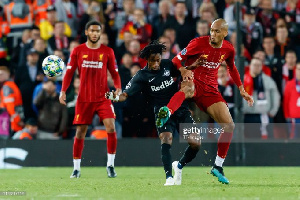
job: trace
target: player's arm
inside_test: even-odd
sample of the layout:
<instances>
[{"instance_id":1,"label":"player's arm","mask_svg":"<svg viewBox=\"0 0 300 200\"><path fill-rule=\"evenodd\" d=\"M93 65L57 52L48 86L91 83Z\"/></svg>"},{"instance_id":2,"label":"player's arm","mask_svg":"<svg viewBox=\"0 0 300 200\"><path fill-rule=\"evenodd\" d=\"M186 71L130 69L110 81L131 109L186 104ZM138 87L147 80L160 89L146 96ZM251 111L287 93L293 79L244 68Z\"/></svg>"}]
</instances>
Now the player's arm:
<instances>
[{"instance_id":1,"label":"player's arm","mask_svg":"<svg viewBox=\"0 0 300 200\"><path fill-rule=\"evenodd\" d=\"M76 47L72 52L68 63L66 73L63 79L61 92L60 93L59 100L61 104L66 105L66 91L68 88L72 80L74 73L77 68L77 59L78 59Z\"/></svg>"},{"instance_id":2,"label":"player's arm","mask_svg":"<svg viewBox=\"0 0 300 200\"><path fill-rule=\"evenodd\" d=\"M121 82L120 77L118 73L118 68L115 57L114 53L112 49L109 50L111 50L109 55L108 62L108 70L110 73L114 82L114 86L116 89L116 93L119 94L120 94L122 90L121 89Z\"/></svg>"},{"instance_id":3,"label":"player's arm","mask_svg":"<svg viewBox=\"0 0 300 200\"><path fill-rule=\"evenodd\" d=\"M183 62L190 56L197 54L198 50L197 49L197 45L198 41L199 40L195 39L191 41L186 48L185 48L175 56L172 60L172 61L174 65L180 72L184 80L194 79L193 78L193 74L190 70L194 69L199 66L206 62L206 58L202 57L201 57L195 61L192 65L188 66L183 66L182 63ZM199 47L199 44L198 45Z\"/></svg>"},{"instance_id":4,"label":"player's arm","mask_svg":"<svg viewBox=\"0 0 300 200\"><path fill-rule=\"evenodd\" d=\"M247 101L249 106L253 106L254 101L252 97L246 92L240 78L240 75L234 63L234 57L235 53L233 47L232 50L229 56L226 60L227 65L229 70L230 75L235 83L239 89L241 96Z\"/></svg>"},{"instance_id":5,"label":"player's arm","mask_svg":"<svg viewBox=\"0 0 300 200\"><path fill-rule=\"evenodd\" d=\"M119 95L115 92L114 91L110 92L107 92L105 95L106 98L111 100L115 102L121 102L126 101L129 96L132 96L137 93L142 91L142 90L144 86L143 77L142 79L141 71L138 71L136 75L130 80L126 86L125 90L120 94Z\"/></svg>"}]
</instances>

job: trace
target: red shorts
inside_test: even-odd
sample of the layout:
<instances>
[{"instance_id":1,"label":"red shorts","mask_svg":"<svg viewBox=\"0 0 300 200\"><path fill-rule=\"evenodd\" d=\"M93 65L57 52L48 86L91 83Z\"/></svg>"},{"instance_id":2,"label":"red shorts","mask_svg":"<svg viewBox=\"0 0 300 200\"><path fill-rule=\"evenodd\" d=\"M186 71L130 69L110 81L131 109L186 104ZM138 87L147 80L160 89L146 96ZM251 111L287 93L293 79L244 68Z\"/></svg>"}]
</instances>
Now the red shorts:
<instances>
[{"instance_id":1,"label":"red shorts","mask_svg":"<svg viewBox=\"0 0 300 200\"><path fill-rule=\"evenodd\" d=\"M95 113L97 113L101 120L108 118L115 118L114 108L110 100L104 99L106 100L104 100L100 102L78 102L76 103L75 112L75 116L73 122L74 125L83 124L91 124Z\"/></svg>"},{"instance_id":2,"label":"red shorts","mask_svg":"<svg viewBox=\"0 0 300 200\"><path fill-rule=\"evenodd\" d=\"M207 108L213 104L219 102L224 102L227 106L227 103L223 98L219 91L217 90L211 90L209 91L204 85L195 83L195 93L193 99L196 104L202 111L207 112Z\"/></svg>"}]
</instances>

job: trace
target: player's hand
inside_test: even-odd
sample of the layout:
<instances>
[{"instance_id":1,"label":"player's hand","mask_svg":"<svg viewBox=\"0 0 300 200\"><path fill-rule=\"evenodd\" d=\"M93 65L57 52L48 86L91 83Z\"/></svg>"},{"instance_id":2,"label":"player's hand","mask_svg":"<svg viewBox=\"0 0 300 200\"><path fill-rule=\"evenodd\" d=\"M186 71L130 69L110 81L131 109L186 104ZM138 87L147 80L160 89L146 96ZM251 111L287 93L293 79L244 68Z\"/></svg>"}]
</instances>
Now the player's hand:
<instances>
[{"instance_id":1,"label":"player's hand","mask_svg":"<svg viewBox=\"0 0 300 200\"><path fill-rule=\"evenodd\" d=\"M204 62L207 62L207 56L205 55L201 55L195 62L188 66L186 66L186 69L191 70L195 69L200 66L206 63Z\"/></svg>"},{"instance_id":2,"label":"player's hand","mask_svg":"<svg viewBox=\"0 0 300 200\"><path fill-rule=\"evenodd\" d=\"M252 107L254 103L254 101L252 97L253 96L251 96L245 91L240 91L241 96L247 101L248 105L248 106Z\"/></svg>"},{"instance_id":3,"label":"player's hand","mask_svg":"<svg viewBox=\"0 0 300 200\"><path fill-rule=\"evenodd\" d=\"M182 78L183 78L183 81L187 81L195 79L194 78L194 73L190 70L188 70L183 67L182 67L178 70L180 70Z\"/></svg>"},{"instance_id":4,"label":"player's hand","mask_svg":"<svg viewBox=\"0 0 300 200\"><path fill-rule=\"evenodd\" d=\"M66 93L63 91L60 92L59 100L61 104L66 105Z\"/></svg>"},{"instance_id":5,"label":"player's hand","mask_svg":"<svg viewBox=\"0 0 300 200\"><path fill-rule=\"evenodd\" d=\"M118 102L119 98L119 94L118 96L117 93L113 90L110 92L106 92L105 94L105 98L111 100L115 102Z\"/></svg>"},{"instance_id":6,"label":"player's hand","mask_svg":"<svg viewBox=\"0 0 300 200\"><path fill-rule=\"evenodd\" d=\"M122 93L122 89L121 88L117 88L115 92L116 95L120 95Z\"/></svg>"}]
</instances>

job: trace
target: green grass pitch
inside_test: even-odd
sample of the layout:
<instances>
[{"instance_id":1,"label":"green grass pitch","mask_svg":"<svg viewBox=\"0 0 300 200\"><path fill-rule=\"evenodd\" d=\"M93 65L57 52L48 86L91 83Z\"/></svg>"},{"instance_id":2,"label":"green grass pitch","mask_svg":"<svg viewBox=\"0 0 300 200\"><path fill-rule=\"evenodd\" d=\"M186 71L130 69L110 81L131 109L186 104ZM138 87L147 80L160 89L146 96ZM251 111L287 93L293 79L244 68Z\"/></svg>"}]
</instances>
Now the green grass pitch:
<instances>
[{"instance_id":1,"label":"green grass pitch","mask_svg":"<svg viewBox=\"0 0 300 200\"><path fill-rule=\"evenodd\" d=\"M230 185L224 185L218 182L216 178L209 174L210 167L190 167L186 166L183 171L183 180L181 186L163 186L165 181L164 172L162 167L115 167L119 177L112 179L107 177L105 167L82 167L81 171L82 175L80 179L70 179L69 177L72 171L72 167L26 168L11 170L0 170L0 191L26 191L26 196L0 196L0 199L99 199L103 200L120 199L135 199L140 200L145 199L156 200L160 199L165 200L171 200L178 199L182 200L215 199L228 200L226 199L240 200L282 199L286 200L300 199L300 167L224 167L225 173L230 182Z\"/></svg>"}]
</instances>

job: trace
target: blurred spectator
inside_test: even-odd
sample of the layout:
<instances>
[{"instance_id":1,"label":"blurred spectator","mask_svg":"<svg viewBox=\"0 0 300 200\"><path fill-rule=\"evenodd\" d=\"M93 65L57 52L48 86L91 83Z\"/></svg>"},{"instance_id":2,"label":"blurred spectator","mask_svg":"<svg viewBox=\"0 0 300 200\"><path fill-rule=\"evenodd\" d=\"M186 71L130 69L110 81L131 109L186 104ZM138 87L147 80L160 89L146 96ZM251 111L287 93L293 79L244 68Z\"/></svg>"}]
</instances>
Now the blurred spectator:
<instances>
[{"instance_id":1,"label":"blurred spectator","mask_svg":"<svg viewBox=\"0 0 300 200\"><path fill-rule=\"evenodd\" d=\"M41 22L47 19L47 10L48 6L52 5L51 4L51 0L33 0L33 8L35 24L36 25L38 26Z\"/></svg>"},{"instance_id":2,"label":"blurred spectator","mask_svg":"<svg viewBox=\"0 0 300 200\"><path fill-rule=\"evenodd\" d=\"M216 11L215 5L210 1L206 1L204 2L203 2L199 8L199 11L198 11L200 19L203 20L207 21L209 23L209 27L211 25L214 20L218 18L218 15ZM232 20L231 21L227 21L227 22L231 22Z\"/></svg>"},{"instance_id":3,"label":"blurred spectator","mask_svg":"<svg viewBox=\"0 0 300 200\"><path fill-rule=\"evenodd\" d=\"M20 66L26 62L26 56L28 51L32 48L33 48L34 44L34 41L39 38L40 38L40 31L38 27L37 26L33 26L31 29L30 34L30 38L24 46L23 45L20 51L20 54L18 66Z\"/></svg>"},{"instance_id":4,"label":"blurred spectator","mask_svg":"<svg viewBox=\"0 0 300 200\"><path fill-rule=\"evenodd\" d=\"M142 68L144 68L146 66L147 62L146 60L139 57L140 49L140 44L138 40L133 40L129 43L129 47L128 51L131 53L133 62L135 63L139 63Z\"/></svg>"},{"instance_id":5,"label":"blurred spectator","mask_svg":"<svg viewBox=\"0 0 300 200\"><path fill-rule=\"evenodd\" d=\"M32 97L35 86L39 84L43 80L44 76L42 70L37 66L38 62L39 56L38 52L36 50L32 48L27 53L27 61L17 69L15 76L15 82L21 91L24 110L25 119L33 118L37 118L36 117L35 113L32 108Z\"/></svg>"},{"instance_id":6,"label":"blurred spectator","mask_svg":"<svg viewBox=\"0 0 300 200\"><path fill-rule=\"evenodd\" d=\"M122 65L119 65L118 70L121 80L122 91L123 90L124 90L127 84L131 79L130 69L133 62L132 59L132 55L129 53L125 53L122 58Z\"/></svg>"},{"instance_id":7,"label":"blurred spectator","mask_svg":"<svg viewBox=\"0 0 300 200\"><path fill-rule=\"evenodd\" d=\"M127 22L132 21L133 21L133 12L135 8L135 0L123 0L123 11L119 12L117 12L114 22L114 26L117 31L119 31L124 27Z\"/></svg>"},{"instance_id":8,"label":"blurred spectator","mask_svg":"<svg viewBox=\"0 0 300 200\"><path fill-rule=\"evenodd\" d=\"M17 69L19 62L21 51L23 47L24 49L24 47L30 40L30 29L27 29L23 31L21 40L13 50L11 56L11 63L12 65L11 70L14 69L14 70ZM13 70L12 72L14 73Z\"/></svg>"},{"instance_id":9,"label":"blurred spectator","mask_svg":"<svg viewBox=\"0 0 300 200\"><path fill-rule=\"evenodd\" d=\"M234 118L234 83L230 77L228 72L227 70L227 66L225 62L223 62L220 66L218 70L218 89L224 99L227 103L231 116Z\"/></svg>"},{"instance_id":10,"label":"blurred spectator","mask_svg":"<svg viewBox=\"0 0 300 200\"><path fill-rule=\"evenodd\" d=\"M80 80L78 75L75 75L74 78L73 85L68 91L66 98L68 115L68 120L67 124L68 128L68 138L73 138L75 135L76 130L76 126L73 126L73 120L75 116L75 106L77 101L78 93L80 85Z\"/></svg>"},{"instance_id":11,"label":"blurred spectator","mask_svg":"<svg viewBox=\"0 0 300 200\"><path fill-rule=\"evenodd\" d=\"M282 67L282 89L283 92L287 81L294 79L296 71L296 67L297 59L296 54L293 50L289 50L286 52L285 59L285 63Z\"/></svg>"},{"instance_id":12,"label":"blurred spectator","mask_svg":"<svg viewBox=\"0 0 300 200\"><path fill-rule=\"evenodd\" d=\"M42 68L42 63L43 61L49 54L46 48L46 45L44 40L40 38L39 38L34 41L34 43L33 48L38 51L39 55L38 67L41 68Z\"/></svg>"},{"instance_id":13,"label":"blurred spectator","mask_svg":"<svg viewBox=\"0 0 300 200\"><path fill-rule=\"evenodd\" d=\"M175 54L176 55L180 52L180 48L177 42L176 41L176 31L172 28L168 28L165 30L163 35L169 38L171 42L171 53Z\"/></svg>"},{"instance_id":14,"label":"blurred spectator","mask_svg":"<svg viewBox=\"0 0 300 200\"><path fill-rule=\"evenodd\" d=\"M55 23L54 28L54 34L48 41L48 52L51 54L53 54L54 50L57 49L63 50L64 52L68 52L68 51L70 40L64 33L65 33L65 29L64 22L60 21L59 21Z\"/></svg>"},{"instance_id":15,"label":"blurred spectator","mask_svg":"<svg viewBox=\"0 0 300 200\"><path fill-rule=\"evenodd\" d=\"M196 24L196 36L194 37L198 37L205 36L209 35L209 32L210 28L208 22L204 20L198 20Z\"/></svg>"},{"instance_id":16,"label":"blurred spectator","mask_svg":"<svg viewBox=\"0 0 300 200\"><path fill-rule=\"evenodd\" d=\"M259 22L255 22L255 10L251 8L252 9L247 9L246 14L245 12L244 16L245 34L246 32L244 39L245 37L244 44L245 48L248 49L249 53L252 55L259 49L262 43L263 35L263 29L260 23Z\"/></svg>"},{"instance_id":17,"label":"blurred spectator","mask_svg":"<svg viewBox=\"0 0 300 200\"><path fill-rule=\"evenodd\" d=\"M159 39L159 41L165 45L166 46L166 50L162 53L162 59L173 59L176 55L171 52L171 42L170 38L169 38L165 36L161 36Z\"/></svg>"},{"instance_id":18,"label":"blurred spectator","mask_svg":"<svg viewBox=\"0 0 300 200\"><path fill-rule=\"evenodd\" d=\"M174 27L176 23L176 19L170 14L170 10L171 4L169 0L163 0L159 2L159 15L155 16L152 23L156 38L157 37L161 37L159 36L163 35L165 29L168 28Z\"/></svg>"},{"instance_id":19,"label":"blurred spectator","mask_svg":"<svg viewBox=\"0 0 300 200\"><path fill-rule=\"evenodd\" d=\"M233 32L230 37L230 41L234 47L236 51L237 45L238 44L240 44L241 51L241 55L243 55L246 59L244 61L244 66L245 66L249 65L250 61L251 61L252 57L250 53L247 48L245 48L243 43L237 43L237 33L235 32ZM237 57L237 54L234 56Z\"/></svg>"},{"instance_id":20,"label":"blurred spectator","mask_svg":"<svg viewBox=\"0 0 300 200\"><path fill-rule=\"evenodd\" d=\"M77 18L76 9L73 3L69 0L56 0L54 4L57 12L58 20L61 21L66 22L70 27L72 31L72 37L75 38L77 33Z\"/></svg>"},{"instance_id":21,"label":"blurred spectator","mask_svg":"<svg viewBox=\"0 0 300 200\"><path fill-rule=\"evenodd\" d=\"M196 31L195 28L195 22L193 18L186 16L187 9L186 8L185 2L184 2L181 1L176 3L174 16L176 20L176 24L174 28L175 28L176 34L176 38L181 38L179 39L181 40L178 39L177 42L180 48L181 49L185 48L192 38L193 39L195 36Z\"/></svg>"},{"instance_id":22,"label":"blurred spectator","mask_svg":"<svg viewBox=\"0 0 300 200\"><path fill-rule=\"evenodd\" d=\"M236 13L235 3L239 0L225 0L228 6L225 8L224 13L224 18L228 24L228 30L229 36L234 32L236 31L236 21L235 17ZM240 21L242 21L243 17L242 12L240 12ZM211 21L208 22L212 23Z\"/></svg>"},{"instance_id":23,"label":"blurred spectator","mask_svg":"<svg viewBox=\"0 0 300 200\"><path fill-rule=\"evenodd\" d=\"M116 57L118 64L120 64L122 57L128 50L129 52L129 45L130 43L133 39L133 34L127 31L125 32L124 33L124 38L121 44L115 49Z\"/></svg>"},{"instance_id":24,"label":"blurred spectator","mask_svg":"<svg viewBox=\"0 0 300 200\"><path fill-rule=\"evenodd\" d=\"M38 119L38 125L39 129L38 138L41 139L57 139L66 131L67 125L67 110L66 106L59 103L59 96L56 90L56 85L54 81L47 79L43 84L42 89L33 101L39 112Z\"/></svg>"},{"instance_id":25,"label":"blurred spectator","mask_svg":"<svg viewBox=\"0 0 300 200\"><path fill-rule=\"evenodd\" d=\"M56 8L53 6L49 6L47 9L47 18L41 22L39 26L41 34L41 38L45 40L46 40L50 39L53 35L54 27L56 20L57 22L57 17ZM67 37L71 37L71 34L72 32L70 27L65 21L64 26L65 26L64 33Z\"/></svg>"},{"instance_id":26,"label":"blurred spectator","mask_svg":"<svg viewBox=\"0 0 300 200\"><path fill-rule=\"evenodd\" d=\"M195 18L198 16L198 10L201 4L202 5L204 1L205 3L205 0L185 0L185 2L187 9L188 14L192 17Z\"/></svg>"},{"instance_id":27,"label":"blurred spectator","mask_svg":"<svg viewBox=\"0 0 300 200\"><path fill-rule=\"evenodd\" d=\"M100 43L106 46L109 46L109 42L108 35L106 33L102 33L100 39Z\"/></svg>"},{"instance_id":28,"label":"blurred spectator","mask_svg":"<svg viewBox=\"0 0 300 200\"><path fill-rule=\"evenodd\" d=\"M272 0L260 0L259 7L256 17L256 21L261 23L262 27L263 27L264 35L269 35L275 32L275 29L276 21L280 16L277 12L273 11L272 2Z\"/></svg>"},{"instance_id":29,"label":"blurred spectator","mask_svg":"<svg viewBox=\"0 0 300 200\"><path fill-rule=\"evenodd\" d=\"M14 133L22 129L24 125L24 115L22 99L21 93L15 82L11 81L10 78L10 72L8 66L0 66L0 85L2 86L0 92L0 100L1 98L0 106L3 110L4 108L8 113L10 117L10 124L11 132Z\"/></svg>"},{"instance_id":30,"label":"blurred spectator","mask_svg":"<svg viewBox=\"0 0 300 200\"><path fill-rule=\"evenodd\" d=\"M284 107L284 113L285 117L289 123L289 129L290 135L288 136L292 139L295 138L299 138L300 128L300 63L297 63L296 68L296 76L294 79L287 82L284 92L284 97L283 101Z\"/></svg>"},{"instance_id":31,"label":"blurred spectator","mask_svg":"<svg viewBox=\"0 0 300 200\"><path fill-rule=\"evenodd\" d=\"M247 102L243 100L243 107L245 127L245 138L261 138L265 139L268 138L268 134L267 127L270 122L277 112L280 104L280 95L277 88L275 83L271 77L267 76L262 72L262 68L263 64L261 60L256 58L254 58L251 60L249 72L244 74L244 82L245 90L253 97L254 101L253 107L247 106ZM246 123L256 123L260 124L260 126L248 124ZM271 132L268 133L271 134Z\"/></svg>"},{"instance_id":32,"label":"blurred spectator","mask_svg":"<svg viewBox=\"0 0 300 200\"><path fill-rule=\"evenodd\" d=\"M33 140L37 138L38 127L37 124L36 119L32 118L31 118L26 121L24 129L21 130L17 132L13 135L12 139L22 140L24 139Z\"/></svg>"},{"instance_id":33,"label":"blurred spectator","mask_svg":"<svg viewBox=\"0 0 300 200\"><path fill-rule=\"evenodd\" d=\"M134 11L133 16L133 21L128 21L122 29L119 36L119 37L122 41L124 37L123 33L127 31L132 33L134 38L135 39L139 41L141 46L140 48L143 49L150 41L153 34L152 26L144 21L145 17L144 11L145 10L136 8Z\"/></svg>"},{"instance_id":34,"label":"blurred spectator","mask_svg":"<svg viewBox=\"0 0 300 200\"><path fill-rule=\"evenodd\" d=\"M0 58L6 58L7 54L6 49L7 45L6 47L6 42L5 37L9 34L10 30L9 24L4 20L0 10ZM3 9L1 6L0 5L0 9Z\"/></svg>"},{"instance_id":35,"label":"blurred spectator","mask_svg":"<svg viewBox=\"0 0 300 200\"><path fill-rule=\"evenodd\" d=\"M102 5L96 0L92 0L88 2L88 7L85 13L81 16L79 24L78 32L77 33L80 37L80 43L82 43L86 42L85 27L85 26L89 21L94 20L99 22L104 25L105 23L105 19L104 17Z\"/></svg>"},{"instance_id":36,"label":"blurred spectator","mask_svg":"<svg viewBox=\"0 0 300 200\"><path fill-rule=\"evenodd\" d=\"M288 39L288 31L287 27L278 27L276 30L276 41L275 50L275 54L278 54L284 57L287 50L292 49L293 49L293 43L289 37Z\"/></svg>"},{"instance_id":37,"label":"blurred spectator","mask_svg":"<svg viewBox=\"0 0 300 200\"><path fill-rule=\"evenodd\" d=\"M253 58L256 58L262 61L263 65L262 71L264 71L262 72L268 76L271 76L271 71L269 67L264 64L265 63L265 59L266 55L264 51L263 50L259 50L257 51L253 54Z\"/></svg>"}]
</instances>

